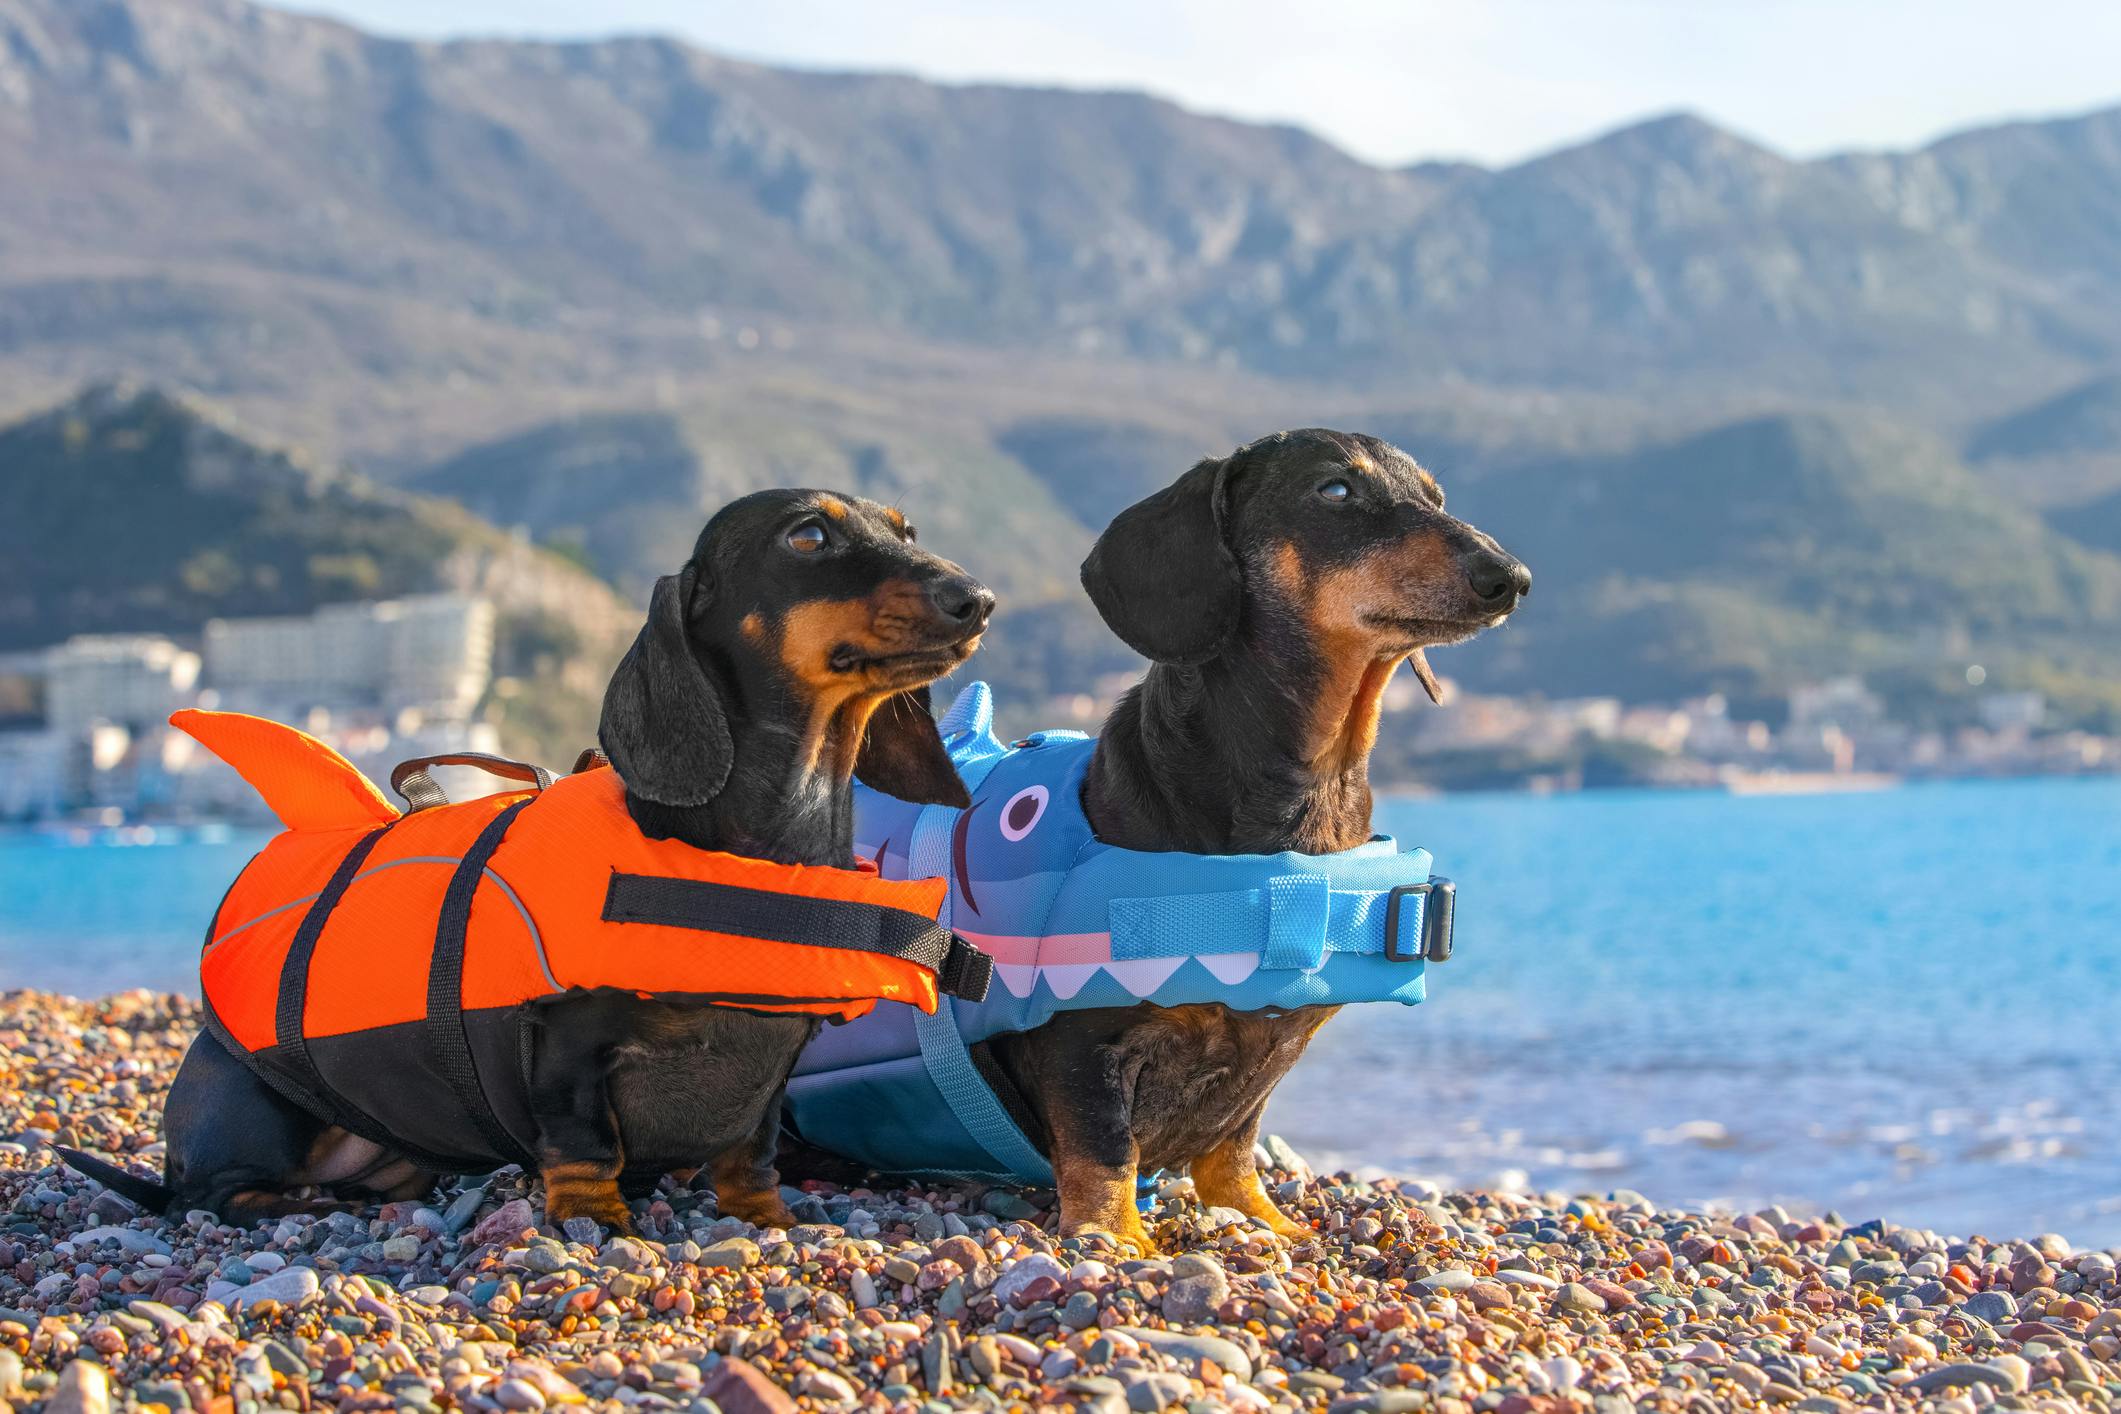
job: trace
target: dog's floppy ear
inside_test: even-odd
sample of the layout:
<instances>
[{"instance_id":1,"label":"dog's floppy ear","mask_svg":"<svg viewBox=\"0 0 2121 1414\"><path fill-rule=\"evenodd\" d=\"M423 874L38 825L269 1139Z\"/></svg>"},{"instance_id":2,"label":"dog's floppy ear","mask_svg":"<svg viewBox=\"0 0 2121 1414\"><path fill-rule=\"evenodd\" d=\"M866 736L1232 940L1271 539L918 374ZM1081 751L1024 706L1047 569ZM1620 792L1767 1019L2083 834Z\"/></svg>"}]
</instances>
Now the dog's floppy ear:
<instances>
[{"instance_id":1,"label":"dog's floppy ear","mask_svg":"<svg viewBox=\"0 0 2121 1414\"><path fill-rule=\"evenodd\" d=\"M928 684L887 698L871 716L856 761L855 774L862 783L886 795L917 804L936 804L964 808L971 803L966 789L942 744L932 710Z\"/></svg>"},{"instance_id":2,"label":"dog's floppy ear","mask_svg":"<svg viewBox=\"0 0 2121 1414\"><path fill-rule=\"evenodd\" d=\"M690 563L679 575L661 577L655 585L647 621L615 672L605 696L599 730L600 744L632 797L668 807L694 807L709 804L721 791L732 768L733 746L721 697L691 648L687 629L698 572Z\"/></svg>"},{"instance_id":3,"label":"dog's floppy ear","mask_svg":"<svg viewBox=\"0 0 2121 1414\"><path fill-rule=\"evenodd\" d=\"M1095 544L1081 569L1082 583L1109 628L1137 652L1157 663L1191 667L1218 656L1236 629L1242 605L1242 575L1237 561L1224 539L1223 522L1228 460L1208 459L1197 464L1176 482L1120 513Z\"/></svg>"}]
</instances>

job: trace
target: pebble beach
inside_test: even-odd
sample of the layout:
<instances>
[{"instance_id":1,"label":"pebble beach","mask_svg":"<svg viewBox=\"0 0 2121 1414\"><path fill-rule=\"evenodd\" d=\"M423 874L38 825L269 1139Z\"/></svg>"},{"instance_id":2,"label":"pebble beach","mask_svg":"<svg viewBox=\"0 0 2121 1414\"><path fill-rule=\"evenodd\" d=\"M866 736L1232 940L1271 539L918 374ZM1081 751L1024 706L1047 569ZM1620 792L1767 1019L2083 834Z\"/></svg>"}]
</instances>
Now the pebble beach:
<instances>
[{"instance_id":1,"label":"pebble beach","mask_svg":"<svg viewBox=\"0 0 2121 1414\"><path fill-rule=\"evenodd\" d=\"M159 1100L199 1022L191 1000L137 991L93 1002L11 991L0 1010L0 1414L102 1414L111 1409L240 1414L271 1410L538 1411L557 1405L692 1411L1018 1409L1432 1411L1829 1410L2109 1409L2121 1391L2121 1288L2114 1253L2079 1250L2058 1234L1956 1237L1838 1214L1678 1212L1626 1190L1595 1196L1440 1191L1427 1183L1314 1174L1283 1144L1267 1149L1281 1205L1317 1234L1292 1246L1166 1181L1145 1218L1166 1255L1147 1261L1058 1236L1050 1192L812 1187L790 1197L800 1222L784 1232L718 1216L710 1192L670 1187L637 1209L638 1236L617 1238L585 1222L547 1229L532 1184L516 1169L448 1185L426 1201L234 1229L200 1212L175 1220L145 1215L58 1164L52 1143L74 1145L159 1173Z\"/></svg>"}]
</instances>

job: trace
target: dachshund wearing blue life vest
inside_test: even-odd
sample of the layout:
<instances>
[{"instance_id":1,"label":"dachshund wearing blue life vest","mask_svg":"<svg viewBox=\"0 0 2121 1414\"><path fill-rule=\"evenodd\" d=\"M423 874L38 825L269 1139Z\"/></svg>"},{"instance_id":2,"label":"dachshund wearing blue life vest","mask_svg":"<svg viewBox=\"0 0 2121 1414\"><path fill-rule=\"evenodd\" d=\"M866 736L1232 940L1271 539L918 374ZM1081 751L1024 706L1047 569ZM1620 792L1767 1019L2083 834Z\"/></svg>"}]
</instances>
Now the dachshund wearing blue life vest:
<instances>
[{"instance_id":1,"label":"dachshund wearing blue life vest","mask_svg":"<svg viewBox=\"0 0 2121 1414\"><path fill-rule=\"evenodd\" d=\"M1402 450L1368 436L1310 428L1273 435L1198 466L1115 518L1083 564L1083 584L1108 626L1152 665L1106 719L1083 783L1082 804L1098 840L1123 849L1211 854L1336 853L1371 839L1372 795L1366 773L1386 685L1404 662L1435 700L1440 696L1424 653L1503 623L1531 587L1529 570L1480 530L1446 513L1438 482ZM1270 1201L1254 1164L1254 1148L1268 1096L1336 1007L1251 1012L1205 1004L1068 1010L1031 1030L994 1037L975 1048L982 1070L1052 1160L1064 1233L1105 1232L1127 1249L1154 1251L1134 1201L1141 1172L1188 1168L1202 1202L1237 1209L1290 1238L1308 1234Z\"/></svg>"}]
</instances>

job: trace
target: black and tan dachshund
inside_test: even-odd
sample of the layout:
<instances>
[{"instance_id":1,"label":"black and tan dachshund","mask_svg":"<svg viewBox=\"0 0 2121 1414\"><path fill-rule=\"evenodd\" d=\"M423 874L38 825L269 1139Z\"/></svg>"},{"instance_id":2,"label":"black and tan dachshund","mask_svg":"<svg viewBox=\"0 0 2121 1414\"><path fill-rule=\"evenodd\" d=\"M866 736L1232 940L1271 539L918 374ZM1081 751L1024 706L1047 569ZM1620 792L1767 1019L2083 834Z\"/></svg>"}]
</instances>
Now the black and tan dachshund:
<instances>
[{"instance_id":1,"label":"black and tan dachshund","mask_svg":"<svg viewBox=\"0 0 2121 1414\"><path fill-rule=\"evenodd\" d=\"M1274 435L1197 467L1116 518L1083 564L1083 583L1108 625L1153 665L1105 721L1083 791L1087 819L1100 839L1131 850L1212 853L1334 852L1370 839L1372 796L1366 773L1385 687L1403 662L1438 696L1424 652L1502 623L1531 587L1528 570L1479 530L1447 514L1438 483L1401 450L1374 438L1311 428ZM1269 1094L1334 1008L1245 1013L1214 1005L1146 1006L1067 1012L1035 1029L988 1041L985 1070L1042 1141L1057 1176L1063 1232L1103 1231L1133 1250L1154 1250L1134 1203L1140 1172L1188 1167L1202 1201L1236 1209L1293 1238L1303 1232L1268 1198L1254 1165L1254 1145Z\"/></svg>"},{"instance_id":2,"label":"black and tan dachshund","mask_svg":"<svg viewBox=\"0 0 2121 1414\"><path fill-rule=\"evenodd\" d=\"M599 734L636 822L648 836L790 864L853 867L851 778L912 800L967 804L928 710L927 685L973 653L993 608L992 594L954 565L918 548L904 515L881 505L827 492L780 490L740 498L712 517L682 572L657 582L647 622L609 685ZM772 1151L788 1072L819 1024L814 1018L647 1000L627 992L571 992L533 1003L526 1080L550 1222L581 1216L627 1229L626 1194L642 1195L666 1172L709 1171L721 1211L763 1224L793 1221L779 1195ZM287 1101L205 1032L188 1051L165 1107L165 1179L159 1184L80 1154L68 1160L129 1198L164 1213L204 1207L234 1221L335 1206L354 1198L417 1196L436 1175Z\"/></svg>"}]
</instances>

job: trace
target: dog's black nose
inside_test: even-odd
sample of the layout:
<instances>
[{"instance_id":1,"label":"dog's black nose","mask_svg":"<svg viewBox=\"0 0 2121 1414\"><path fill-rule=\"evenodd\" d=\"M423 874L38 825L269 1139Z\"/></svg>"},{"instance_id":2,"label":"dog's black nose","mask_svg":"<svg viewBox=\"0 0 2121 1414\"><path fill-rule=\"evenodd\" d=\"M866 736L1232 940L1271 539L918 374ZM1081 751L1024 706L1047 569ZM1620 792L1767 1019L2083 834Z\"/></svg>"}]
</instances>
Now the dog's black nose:
<instances>
[{"instance_id":1,"label":"dog's black nose","mask_svg":"<svg viewBox=\"0 0 2121 1414\"><path fill-rule=\"evenodd\" d=\"M947 619L967 625L983 621L990 615L995 605L995 596L982 584L968 576L954 575L932 582L928 591L931 602L939 613Z\"/></svg>"},{"instance_id":2,"label":"dog's black nose","mask_svg":"<svg viewBox=\"0 0 2121 1414\"><path fill-rule=\"evenodd\" d=\"M1484 605L1501 606L1529 593L1532 581L1529 569L1513 557L1499 553L1476 555L1468 567L1470 583L1475 594Z\"/></svg>"}]
</instances>

